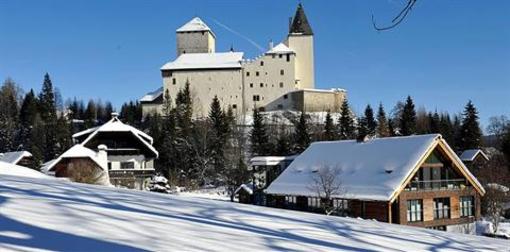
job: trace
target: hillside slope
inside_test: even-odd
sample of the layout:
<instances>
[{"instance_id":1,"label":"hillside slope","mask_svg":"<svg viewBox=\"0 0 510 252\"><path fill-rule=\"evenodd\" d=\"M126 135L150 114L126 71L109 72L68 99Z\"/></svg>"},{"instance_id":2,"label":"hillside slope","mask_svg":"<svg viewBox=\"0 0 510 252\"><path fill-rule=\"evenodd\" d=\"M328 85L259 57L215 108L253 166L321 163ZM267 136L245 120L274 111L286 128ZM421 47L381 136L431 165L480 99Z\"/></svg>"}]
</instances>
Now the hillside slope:
<instances>
[{"instance_id":1,"label":"hillside slope","mask_svg":"<svg viewBox=\"0 0 510 252\"><path fill-rule=\"evenodd\" d=\"M348 218L330 217L321 215L210 200L79 184L51 179L12 176L0 173L0 250L80 250L84 251L101 250L113 251L148 250L166 251L171 250L230 251L292 250L303 251L329 251L333 250L356 251L386 251L450 250L471 251L475 250L504 251L509 249L510 241L463 235Z\"/></svg>"}]
</instances>

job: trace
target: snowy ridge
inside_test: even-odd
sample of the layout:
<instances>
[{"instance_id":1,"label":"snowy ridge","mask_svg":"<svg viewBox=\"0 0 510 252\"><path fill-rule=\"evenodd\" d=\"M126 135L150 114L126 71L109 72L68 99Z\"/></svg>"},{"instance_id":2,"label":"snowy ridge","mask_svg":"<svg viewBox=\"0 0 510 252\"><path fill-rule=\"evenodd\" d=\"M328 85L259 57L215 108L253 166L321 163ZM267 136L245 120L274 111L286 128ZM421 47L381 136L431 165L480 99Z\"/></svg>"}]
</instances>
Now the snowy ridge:
<instances>
[{"instance_id":1,"label":"snowy ridge","mask_svg":"<svg viewBox=\"0 0 510 252\"><path fill-rule=\"evenodd\" d=\"M130 251L269 251L295 250L304 251L396 251L418 251L459 250L466 251L508 251L508 241L469 235L464 235L357 219L327 216L316 214L269 208L226 202L80 184L51 179L47 180L32 178L2 175L0 179L0 251L16 250L33 251L37 250Z\"/></svg>"}]
</instances>

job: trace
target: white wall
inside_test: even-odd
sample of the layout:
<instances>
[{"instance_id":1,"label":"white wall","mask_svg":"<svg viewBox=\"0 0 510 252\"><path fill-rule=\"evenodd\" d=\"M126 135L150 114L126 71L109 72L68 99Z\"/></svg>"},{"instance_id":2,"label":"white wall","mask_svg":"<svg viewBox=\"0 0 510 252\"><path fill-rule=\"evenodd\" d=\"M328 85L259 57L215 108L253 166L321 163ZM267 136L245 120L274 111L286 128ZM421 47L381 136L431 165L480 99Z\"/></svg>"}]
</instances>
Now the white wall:
<instances>
[{"instance_id":1,"label":"white wall","mask_svg":"<svg viewBox=\"0 0 510 252\"><path fill-rule=\"evenodd\" d=\"M215 53L215 38L210 32L206 31L199 31L197 32L177 32L176 36L177 40L177 57L183 53Z\"/></svg>"},{"instance_id":2,"label":"white wall","mask_svg":"<svg viewBox=\"0 0 510 252\"><path fill-rule=\"evenodd\" d=\"M293 50L296 54L295 71L295 77L298 81L298 89L311 89L315 88L314 77L314 55L313 40L313 36L309 35L291 35L287 39L286 43L289 48Z\"/></svg>"}]
</instances>

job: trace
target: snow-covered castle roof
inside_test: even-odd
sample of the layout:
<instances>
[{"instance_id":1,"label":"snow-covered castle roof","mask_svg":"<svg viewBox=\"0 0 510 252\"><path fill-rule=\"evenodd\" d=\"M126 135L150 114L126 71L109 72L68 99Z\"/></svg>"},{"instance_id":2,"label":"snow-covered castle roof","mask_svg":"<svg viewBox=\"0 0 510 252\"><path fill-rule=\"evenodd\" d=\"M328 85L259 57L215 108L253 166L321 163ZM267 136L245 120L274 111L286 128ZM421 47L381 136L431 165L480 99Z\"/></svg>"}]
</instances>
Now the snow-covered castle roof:
<instances>
[{"instance_id":1,"label":"snow-covered castle roof","mask_svg":"<svg viewBox=\"0 0 510 252\"><path fill-rule=\"evenodd\" d=\"M179 70L202 69L224 69L228 68L232 69L241 68L241 62L243 58L243 52L222 52L220 53L196 53L182 54L175 60L167 63L161 67L161 70Z\"/></svg>"},{"instance_id":2,"label":"snow-covered castle roof","mask_svg":"<svg viewBox=\"0 0 510 252\"><path fill-rule=\"evenodd\" d=\"M211 29L198 17L194 17L194 18L176 30L176 32L192 32L203 31L207 31L211 32L212 35L215 36Z\"/></svg>"},{"instance_id":3,"label":"snow-covered castle roof","mask_svg":"<svg viewBox=\"0 0 510 252\"><path fill-rule=\"evenodd\" d=\"M483 188L480 184L464 165L439 134L381 138L360 142L353 140L318 142L314 143L292 162L288 168L266 189L266 193L272 194L306 196L317 196L317 193L309 188L314 185L314 175L323 167L329 167L340 170L338 177L343 192L333 196L340 198L385 201L389 201L393 199L399 189L421 164L430 152L438 145L444 146L444 151L449 153L453 157L453 161L483 194Z\"/></svg>"},{"instance_id":4,"label":"snow-covered castle roof","mask_svg":"<svg viewBox=\"0 0 510 252\"><path fill-rule=\"evenodd\" d=\"M295 52L283 43L279 43L279 44L268 51L265 53L270 54L284 54L295 53Z\"/></svg>"}]
</instances>

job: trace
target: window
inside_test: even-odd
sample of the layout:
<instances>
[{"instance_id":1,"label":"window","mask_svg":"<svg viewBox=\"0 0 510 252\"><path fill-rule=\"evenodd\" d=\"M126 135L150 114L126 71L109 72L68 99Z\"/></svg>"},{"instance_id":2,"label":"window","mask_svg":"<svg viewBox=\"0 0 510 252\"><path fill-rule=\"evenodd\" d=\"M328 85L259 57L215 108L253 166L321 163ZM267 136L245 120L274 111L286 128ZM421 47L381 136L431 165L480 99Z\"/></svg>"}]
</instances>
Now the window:
<instances>
[{"instance_id":1,"label":"window","mask_svg":"<svg viewBox=\"0 0 510 252\"><path fill-rule=\"evenodd\" d=\"M256 76L259 76L260 73L257 71L256 72Z\"/></svg>"},{"instance_id":2,"label":"window","mask_svg":"<svg viewBox=\"0 0 510 252\"><path fill-rule=\"evenodd\" d=\"M295 208L297 202L296 197L297 196L285 196L285 204L287 208Z\"/></svg>"},{"instance_id":3,"label":"window","mask_svg":"<svg viewBox=\"0 0 510 252\"><path fill-rule=\"evenodd\" d=\"M237 104L233 104L232 107L233 109L237 109Z\"/></svg>"},{"instance_id":4,"label":"window","mask_svg":"<svg viewBox=\"0 0 510 252\"><path fill-rule=\"evenodd\" d=\"M134 169L134 162L121 162L120 164L120 168L123 169Z\"/></svg>"},{"instance_id":5,"label":"window","mask_svg":"<svg viewBox=\"0 0 510 252\"><path fill-rule=\"evenodd\" d=\"M283 109L283 105L282 104L278 104L277 107L279 109Z\"/></svg>"},{"instance_id":6,"label":"window","mask_svg":"<svg viewBox=\"0 0 510 252\"><path fill-rule=\"evenodd\" d=\"M472 196L461 196L460 199L460 207L461 217L465 217L474 216L475 209L474 208L474 197Z\"/></svg>"},{"instance_id":7,"label":"window","mask_svg":"<svg viewBox=\"0 0 510 252\"><path fill-rule=\"evenodd\" d=\"M280 82L279 84L280 88L283 88L284 84L283 86L283 82Z\"/></svg>"},{"instance_id":8,"label":"window","mask_svg":"<svg viewBox=\"0 0 510 252\"><path fill-rule=\"evenodd\" d=\"M435 198L434 201L434 219L445 219L450 218L450 199L448 198Z\"/></svg>"},{"instance_id":9,"label":"window","mask_svg":"<svg viewBox=\"0 0 510 252\"><path fill-rule=\"evenodd\" d=\"M284 70L282 68L280 71L280 75L284 75Z\"/></svg>"},{"instance_id":10,"label":"window","mask_svg":"<svg viewBox=\"0 0 510 252\"><path fill-rule=\"evenodd\" d=\"M253 101L260 101L260 96L258 95L253 95Z\"/></svg>"},{"instance_id":11,"label":"window","mask_svg":"<svg viewBox=\"0 0 510 252\"><path fill-rule=\"evenodd\" d=\"M264 66L264 61L261 61L260 64L260 66Z\"/></svg>"},{"instance_id":12,"label":"window","mask_svg":"<svg viewBox=\"0 0 510 252\"><path fill-rule=\"evenodd\" d=\"M290 54L286 54L286 61L289 62L290 60Z\"/></svg>"},{"instance_id":13,"label":"window","mask_svg":"<svg viewBox=\"0 0 510 252\"><path fill-rule=\"evenodd\" d=\"M282 58L282 54L279 54L279 58Z\"/></svg>"},{"instance_id":14,"label":"window","mask_svg":"<svg viewBox=\"0 0 510 252\"><path fill-rule=\"evenodd\" d=\"M260 87L264 87L264 84L262 83L260 83Z\"/></svg>"},{"instance_id":15,"label":"window","mask_svg":"<svg viewBox=\"0 0 510 252\"><path fill-rule=\"evenodd\" d=\"M250 83L250 88L253 88L253 83Z\"/></svg>"},{"instance_id":16,"label":"window","mask_svg":"<svg viewBox=\"0 0 510 252\"><path fill-rule=\"evenodd\" d=\"M422 200L408 200L407 203L407 221L410 222L422 221L423 219L423 215Z\"/></svg>"},{"instance_id":17,"label":"window","mask_svg":"<svg viewBox=\"0 0 510 252\"><path fill-rule=\"evenodd\" d=\"M288 95L286 94L282 97L285 99L289 98L288 97Z\"/></svg>"},{"instance_id":18,"label":"window","mask_svg":"<svg viewBox=\"0 0 510 252\"><path fill-rule=\"evenodd\" d=\"M250 72L246 72L246 76L250 76Z\"/></svg>"},{"instance_id":19,"label":"window","mask_svg":"<svg viewBox=\"0 0 510 252\"><path fill-rule=\"evenodd\" d=\"M108 170L110 170L112 169L112 164L113 163L109 162L107 164L108 168L107 166Z\"/></svg>"},{"instance_id":20,"label":"window","mask_svg":"<svg viewBox=\"0 0 510 252\"><path fill-rule=\"evenodd\" d=\"M308 208L320 208L321 206L320 198L314 197L309 197L308 200Z\"/></svg>"},{"instance_id":21,"label":"window","mask_svg":"<svg viewBox=\"0 0 510 252\"><path fill-rule=\"evenodd\" d=\"M348 201L344 199L333 199L333 205L335 209L340 210L347 210L348 208Z\"/></svg>"},{"instance_id":22,"label":"window","mask_svg":"<svg viewBox=\"0 0 510 252\"><path fill-rule=\"evenodd\" d=\"M176 85L176 78L173 78L172 80L172 84L175 85Z\"/></svg>"},{"instance_id":23,"label":"window","mask_svg":"<svg viewBox=\"0 0 510 252\"><path fill-rule=\"evenodd\" d=\"M274 59L275 58L275 54L272 54L272 58Z\"/></svg>"}]
</instances>

